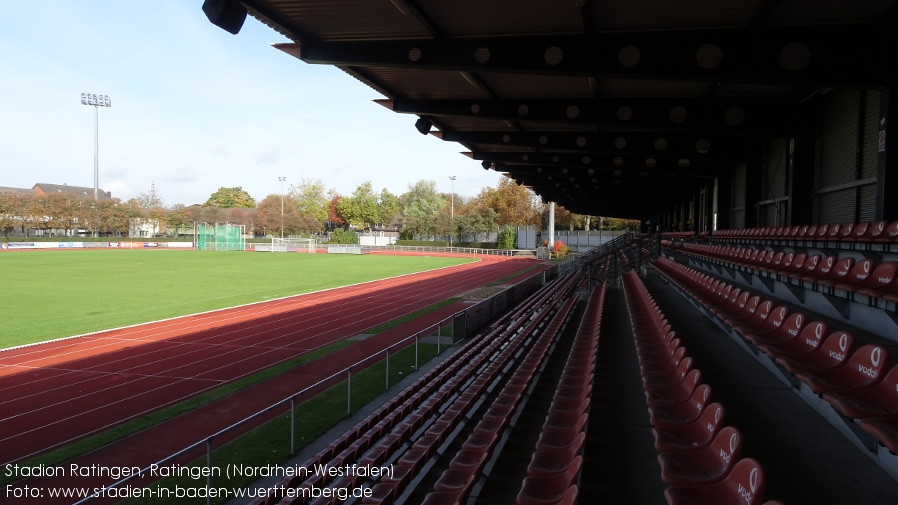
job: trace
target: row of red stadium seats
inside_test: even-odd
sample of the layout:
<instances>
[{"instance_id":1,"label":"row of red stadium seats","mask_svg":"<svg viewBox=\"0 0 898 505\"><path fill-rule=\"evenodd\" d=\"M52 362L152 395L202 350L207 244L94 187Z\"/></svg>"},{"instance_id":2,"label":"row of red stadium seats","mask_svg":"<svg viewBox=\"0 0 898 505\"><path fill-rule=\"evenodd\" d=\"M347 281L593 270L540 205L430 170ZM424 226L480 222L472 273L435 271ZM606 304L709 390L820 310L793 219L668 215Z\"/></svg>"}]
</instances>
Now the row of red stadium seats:
<instances>
[{"instance_id":1,"label":"row of red stadium seats","mask_svg":"<svg viewBox=\"0 0 898 505\"><path fill-rule=\"evenodd\" d=\"M304 463L303 468L313 468L319 465L342 466L355 463L372 466L394 461L397 469L392 476L374 486L375 495L365 499L380 503L390 503L434 455L475 402L476 392L481 391L489 384L489 371L505 365L509 357L520 349L523 340L516 336L523 332L532 331L553 313L554 301L569 289L573 281L568 278L558 278L522 303L532 311L532 317L515 319L505 318L483 338L472 340L451 356L429 371ZM295 492L285 497L284 489L335 487L356 487L364 483L353 477L345 477L336 481L328 475L317 472L313 475L286 478L268 492L266 497L255 500L253 504L309 504L309 493Z\"/></svg>"},{"instance_id":2,"label":"row of red stadium seats","mask_svg":"<svg viewBox=\"0 0 898 505\"><path fill-rule=\"evenodd\" d=\"M828 325L821 321L812 321L802 312L790 313L786 306L775 307L772 302L687 267L662 258L656 264L660 271L747 342L754 346L815 393L819 395L845 416L859 421L860 427L873 435L892 452L898 452L898 364L889 369L890 359L888 349L877 343L856 344L854 336L848 331L829 331Z\"/></svg>"},{"instance_id":3,"label":"row of red stadium seats","mask_svg":"<svg viewBox=\"0 0 898 505\"><path fill-rule=\"evenodd\" d=\"M664 315L635 273L631 272L622 278L648 408L663 482L669 486L663 493L669 505L683 505L695 503L725 505L754 505L762 502L765 489L765 477L761 464L753 458L740 458L742 443L741 433L735 427L723 425L724 409L720 403L709 403L712 387L701 383L701 371L693 367L693 360L686 353ZM769 501L765 505L774 505L780 502Z\"/></svg>"},{"instance_id":4,"label":"row of red stadium seats","mask_svg":"<svg viewBox=\"0 0 898 505\"><path fill-rule=\"evenodd\" d=\"M728 246L701 244L683 244L683 252L749 271L756 274L831 294L839 293L850 299L855 299L858 294L874 299L880 299L890 302L898 302L898 261L884 261L878 264L873 259L865 258L857 260L849 255L840 259L835 255L810 254L805 252L791 252L736 246Z\"/></svg>"},{"instance_id":5,"label":"row of red stadium seats","mask_svg":"<svg viewBox=\"0 0 898 505\"><path fill-rule=\"evenodd\" d=\"M834 242L887 243L898 242L898 221L865 221L858 223L845 223L767 227L762 227L718 230L707 236L717 239L748 239L752 240Z\"/></svg>"}]
</instances>

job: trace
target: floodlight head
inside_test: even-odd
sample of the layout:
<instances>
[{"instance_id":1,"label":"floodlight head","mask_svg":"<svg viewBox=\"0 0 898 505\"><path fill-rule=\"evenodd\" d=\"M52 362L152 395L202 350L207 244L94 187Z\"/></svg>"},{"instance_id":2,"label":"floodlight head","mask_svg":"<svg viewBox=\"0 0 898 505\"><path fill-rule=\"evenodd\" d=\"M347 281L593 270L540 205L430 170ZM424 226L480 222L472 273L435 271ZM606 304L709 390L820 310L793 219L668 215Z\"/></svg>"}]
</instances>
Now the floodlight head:
<instances>
[{"instance_id":1,"label":"floodlight head","mask_svg":"<svg viewBox=\"0 0 898 505\"><path fill-rule=\"evenodd\" d=\"M490 161L483 161L481 164L484 170L487 170L491 168L492 164L492 162Z\"/></svg>"},{"instance_id":2,"label":"floodlight head","mask_svg":"<svg viewBox=\"0 0 898 505\"><path fill-rule=\"evenodd\" d=\"M240 30L247 16L247 10L239 0L204 0L202 8L210 22L230 33L236 35Z\"/></svg>"},{"instance_id":3,"label":"floodlight head","mask_svg":"<svg viewBox=\"0 0 898 505\"><path fill-rule=\"evenodd\" d=\"M425 135L429 133L432 125L431 121L425 118L420 118L416 121L415 126L420 133Z\"/></svg>"}]
</instances>

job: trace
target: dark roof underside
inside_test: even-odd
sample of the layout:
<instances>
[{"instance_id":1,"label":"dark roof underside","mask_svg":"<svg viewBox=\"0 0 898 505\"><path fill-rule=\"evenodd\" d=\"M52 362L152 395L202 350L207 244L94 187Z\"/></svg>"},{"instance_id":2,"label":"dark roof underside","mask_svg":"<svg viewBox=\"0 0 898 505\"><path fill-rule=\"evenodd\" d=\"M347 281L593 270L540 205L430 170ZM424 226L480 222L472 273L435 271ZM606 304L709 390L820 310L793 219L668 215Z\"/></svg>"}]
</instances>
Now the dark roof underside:
<instances>
[{"instance_id":1,"label":"dark roof underside","mask_svg":"<svg viewBox=\"0 0 898 505\"><path fill-rule=\"evenodd\" d=\"M295 42L276 47L308 63L335 65L383 94L382 106L409 115L409 135L414 135L413 124L447 141L460 143L472 159L471 169L484 167L505 173L543 197L579 214L645 218L672 204L687 200L749 158L766 139L799 136L795 116L802 103L833 88L881 88L895 83L895 2L891 0L734 0L725 2L650 0L603 2L587 0L458 0L244 0L249 12Z\"/></svg>"}]
</instances>

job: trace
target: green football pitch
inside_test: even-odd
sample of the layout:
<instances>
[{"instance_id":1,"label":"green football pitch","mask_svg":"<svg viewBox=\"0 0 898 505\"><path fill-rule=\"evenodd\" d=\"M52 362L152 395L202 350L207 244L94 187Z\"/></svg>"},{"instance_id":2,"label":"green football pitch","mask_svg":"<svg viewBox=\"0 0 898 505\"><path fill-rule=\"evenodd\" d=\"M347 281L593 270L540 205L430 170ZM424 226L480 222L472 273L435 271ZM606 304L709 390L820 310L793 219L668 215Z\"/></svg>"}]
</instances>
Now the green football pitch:
<instances>
[{"instance_id":1,"label":"green football pitch","mask_svg":"<svg viewBox=\"0 0 898 505\"><path fill-rule=\"evenodd\" d=\"M91 251L45 251L9 252L0 254L0 304L4 315L0 328L0 348L8 347L266 300L470 262L474 259L428 256L350 255L157 250L95 250Z\"/></svg>"}]
</instances>

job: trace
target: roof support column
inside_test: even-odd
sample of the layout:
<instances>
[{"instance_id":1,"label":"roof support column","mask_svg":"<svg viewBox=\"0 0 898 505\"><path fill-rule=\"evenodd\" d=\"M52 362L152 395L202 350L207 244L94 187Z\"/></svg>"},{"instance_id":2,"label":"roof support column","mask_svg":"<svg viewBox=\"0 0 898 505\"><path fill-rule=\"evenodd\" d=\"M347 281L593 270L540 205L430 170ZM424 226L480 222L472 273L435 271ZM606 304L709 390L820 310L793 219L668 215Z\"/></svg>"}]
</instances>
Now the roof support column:
<instances>
[{"instance_id":1,"label":"roof support column","mask_svg":"<svg viewBox=\"0 0 898 505\"><path fill-rule=\"evenodd\" d=\"M555 202L549 202L548 221L548 246L550 250L554 248L555 224Z\"/></svg>"},{"instance_id":2,"label":"roof support column","mask_svg":"<svg viewBox=\"0 0 898 505\"><path fill-rule=\"evenodd\" d=\"M715 180L716 220L714 230L715 232L720 229L729 229L731 226L730 213L731 203L732 171L730 170L717 177ZM718 212L719 209L723 209L723 212Z\"/></svg>"},{"instance_id":3,"label":"roof support column","mask_svg":"<svg viewBox=\"0 0 898 505\"><path fill-rule=\"evenodd\" d=\"M759 221L758 216L758 202L762 200L763 190L763 182L762 178L763 166L763 150L760 143L754 142L750 148L746 167L745 200L745 220L744 227L749 228L758 226Z\"/></svg>"},{"instance_id":4,"label":"roof support column","mask_svg":"<svg viewBox=\"0 0 898 505\"><path fill-rule=\"evenodd\" d=\"M819 104L813 106L799 107L796 124L797 135L789 140L789 149L787 161L787 192L788 200L787 223L791 225L813 223L814 189L817 145L815 140L817 131Z\"/></svg>"},{"instance_id":5,"label":"roof support column","mask_svg":"<svg viewBox=\"0 0 898 505\"><path fill-rule=\"evenodd\" d=\"M876 198L875 220L893 220L898 219L898 198L893 198L898 192L898 87L893 86L881 91L880 114L878 145ZM893 124L897 125L894 130L889 127ZM886 195L894 195L890 198Z\"/></svg>"}]
</instances>

